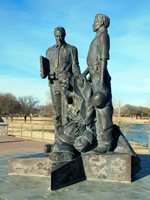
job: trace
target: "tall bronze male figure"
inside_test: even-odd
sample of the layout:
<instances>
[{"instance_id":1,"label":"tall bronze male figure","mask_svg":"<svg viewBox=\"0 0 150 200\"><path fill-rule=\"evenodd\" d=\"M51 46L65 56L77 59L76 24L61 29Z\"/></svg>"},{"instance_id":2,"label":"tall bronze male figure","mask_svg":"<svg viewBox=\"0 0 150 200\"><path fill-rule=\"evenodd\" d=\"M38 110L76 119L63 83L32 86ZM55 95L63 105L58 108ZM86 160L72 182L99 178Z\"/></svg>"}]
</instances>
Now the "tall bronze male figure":
<instances>
[{"instance_id":1,"label":"tall bronze male figure","mask_svg":"<svg viewBox=\"0 0 150 200\"><path fill-rule=\"evenodd\" d=\"M95 20L93 26L93 31L97 33L95 37L91 43L88 54L87 59L87 63L88 67L85 71L81 77L86 75L90 72L90 78L92 83L93 91L94 94L92 98L92 102L95 107L96 111L96 130L98 142L98 144L97 148L93 150L93 154L98 154L105 153L111 150L112 136L113 125L112 118L113 109L112 104L111 87L110 82L111 78L108 72L107 67L107 60L109 60L109 53L110 43L109 36L107 32L107 28L108 28L110 23L110 19L106 16L102 14L98 14L95 16Z\"/></svg>"},{"instance_id":2,"label":"tall bronze male figure","mask_svg":"<svg viewBox=\"0 0 150 200\"><path fill-rule=\"evenodd\" d=\"M42 59L41 63L43 63L41 69L41 75L43 71L47 73L48 70L48 75L50 86L54 111L54 117L55 133L58 132L59 128L63 125L63 119L66 111L64 107L68 107L64 105L65 103L63 99L63 94L62 88L59 83L58 80L58 74L63 70L67 71L76 76L80 76L80 71L78 59L78 55L77 48L66 43L65 41L65 37L66 33L64 28L62 27L56 27L54 31L54 33L56 41L56 45L53 46L49 48L46 52L46 61L48 58L49 63L48 65L44 58ZM46 67L45 68L45 69L42 68Z\"/></svg>"}]
</instances>

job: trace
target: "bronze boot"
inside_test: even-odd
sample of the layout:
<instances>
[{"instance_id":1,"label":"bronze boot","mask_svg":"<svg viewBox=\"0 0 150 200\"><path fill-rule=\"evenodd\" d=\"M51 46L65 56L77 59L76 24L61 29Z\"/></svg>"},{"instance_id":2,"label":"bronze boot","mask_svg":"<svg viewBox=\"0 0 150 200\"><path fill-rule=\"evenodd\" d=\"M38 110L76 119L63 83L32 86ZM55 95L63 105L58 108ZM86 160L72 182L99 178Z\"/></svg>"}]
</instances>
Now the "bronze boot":
<instances>
[{"instance_id":1,"label":"bronze boot","mask_svg":"<svg viewBox=\"0 0 150 200\"><path fill-rule=\"evenodd\" d=\"M97 147L91 152L96 155L103 154L104 154L111 151L111 142L106 142L108 143L104 142L106 143L100 142L99 142Z\"/></svg>"}]
</instances>

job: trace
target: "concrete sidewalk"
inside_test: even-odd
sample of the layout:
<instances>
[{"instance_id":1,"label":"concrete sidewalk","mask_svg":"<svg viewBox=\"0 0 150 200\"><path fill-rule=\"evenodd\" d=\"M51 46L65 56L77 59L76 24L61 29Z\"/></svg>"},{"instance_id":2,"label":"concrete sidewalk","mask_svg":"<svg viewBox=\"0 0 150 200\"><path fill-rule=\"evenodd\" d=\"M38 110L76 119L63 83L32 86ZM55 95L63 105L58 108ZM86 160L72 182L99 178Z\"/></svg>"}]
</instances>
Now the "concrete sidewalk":
<instances>
[{"instance_id":1,"label":"concrete sidewalk","mask_svg":"<svg viewBox=\"0 0 150 200\"><path fill-rule=\"evenodd\" d=\"M62 200L121 200L129 200L133 199L146 200L150 200L150 155L138 155L141 159L141 163L142 169L134 178L133 182L128 184L115 182L109 182L101 180L88 180L54 191L50 191L50 178L48 177L24 176L8 175L8 160L12 158L16 158L36 154L42 152L44 146L48 142L43 142L32 140L26 140L18 138L7 136L0 136L0 191L0 200L41 200L45 199Z\"/></svg>"}]
</instances>

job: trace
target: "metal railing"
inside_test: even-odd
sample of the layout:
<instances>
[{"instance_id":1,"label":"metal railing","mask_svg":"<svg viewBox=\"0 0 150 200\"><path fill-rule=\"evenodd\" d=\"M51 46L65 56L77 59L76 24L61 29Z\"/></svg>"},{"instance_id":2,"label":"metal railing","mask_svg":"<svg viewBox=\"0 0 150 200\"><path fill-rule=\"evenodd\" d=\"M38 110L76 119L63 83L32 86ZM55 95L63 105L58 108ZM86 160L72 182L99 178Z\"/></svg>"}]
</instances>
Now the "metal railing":
<instances>
[{"instance_id":1,"label":"metal railing","mask_svg":"<svg viewBox=\"0 0 150 200\"><path fill-rule=\"evenodd\" d=\"M23 138L34 139L44 141L54 141L55 132L54 128L54 124L46 124L22 122L9 122L8 125L7 131L7 135L14 135L17 137ZM121 130L125 137L127 138L135 152L138 154L142 153L143 154L150 154L150 131L148 130L141 130L129 128L121 128ZM148 143L146 144L142 144L136 139L135 134L133 134L133 138L131 139L132 140L128 139L128 135L132 136L132 132L139 133L146 133L148 138Z\"/></svg>"},{"instance_id":2,"label":"metal railing","mask_svg":"<svg viewBox=\"0 0 150 200\"><path fill-rule=\"evenodd\" d=\"M45 141L54 141L54 132L55 134L54 128L54 124L41 124L37 123L19 122L9 122L8 125L7 131L7 135L14 135L18 137L23 138L33 139Z\"/></svg>"}]
</instances>

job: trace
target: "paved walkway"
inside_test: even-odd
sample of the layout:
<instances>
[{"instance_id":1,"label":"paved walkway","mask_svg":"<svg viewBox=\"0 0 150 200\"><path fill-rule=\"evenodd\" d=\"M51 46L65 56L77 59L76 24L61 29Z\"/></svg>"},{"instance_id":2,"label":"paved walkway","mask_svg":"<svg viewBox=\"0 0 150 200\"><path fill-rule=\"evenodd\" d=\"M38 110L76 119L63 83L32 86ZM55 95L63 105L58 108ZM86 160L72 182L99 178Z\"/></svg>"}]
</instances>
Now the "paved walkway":
<instances>
[{"instance_id":1,"label":"paved walkway","mask_svg":"<svg viewBox=\"0 0 150 200\"><path fill-rule=\"evenodd\" d=\"M14 136L0 136L0 156L2 155L6 155L7 153L10 154L10 150L13 154L14 153L18 151L16 150L21 151L19 150L24 151L28 151L32 149L33 150L42 150L44 149L44 145L49 143L47 142L32 140L28 139L18 138Z\"/></svg>"},{"instance_id":2,"label":"paved walkway","mask_svg":"<svg viewBox=\"0 0 150 200\"><path fill-rule=\"evenodd\" d=\"M0 200L43 200L47 199L58 200L132 200L136 199L143 200L150 200L150 155L138 155L141 159L141 163L142 169L134 178L133 182L128 184L115 182L108 182L101 180L88 180L54 191L50 191L50 178L46 177L24 176L8 175L8 160L12 158L16 158L24 156L32 155L43 151L43 146L47 143L31 140L26 140L8 136L0 136L0 152L1 150L0 159Z\"/></svg>"}]
</instances>

